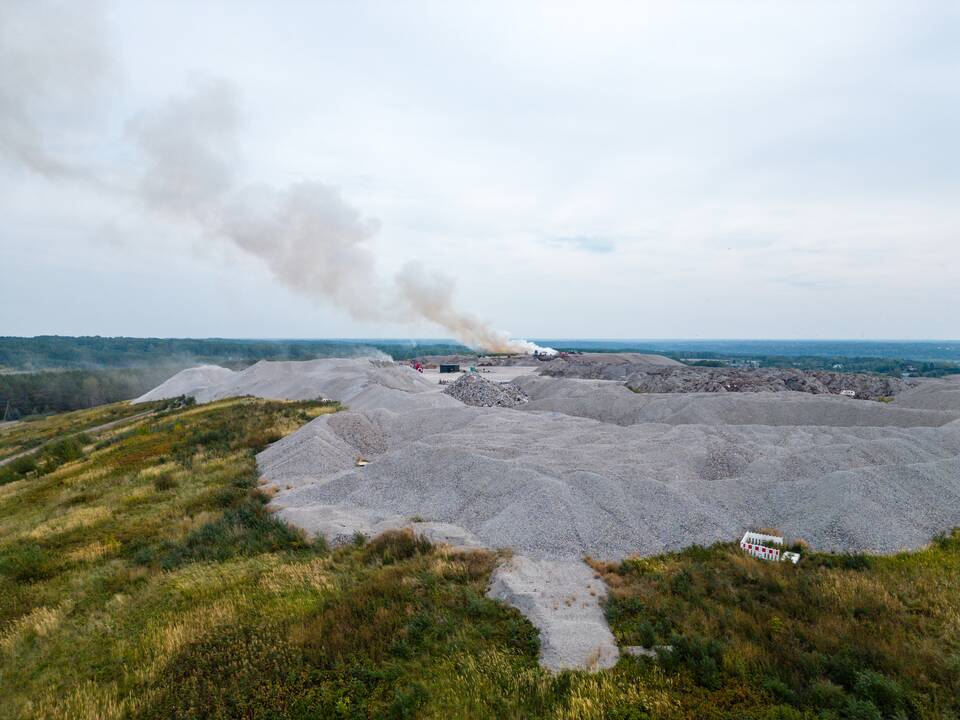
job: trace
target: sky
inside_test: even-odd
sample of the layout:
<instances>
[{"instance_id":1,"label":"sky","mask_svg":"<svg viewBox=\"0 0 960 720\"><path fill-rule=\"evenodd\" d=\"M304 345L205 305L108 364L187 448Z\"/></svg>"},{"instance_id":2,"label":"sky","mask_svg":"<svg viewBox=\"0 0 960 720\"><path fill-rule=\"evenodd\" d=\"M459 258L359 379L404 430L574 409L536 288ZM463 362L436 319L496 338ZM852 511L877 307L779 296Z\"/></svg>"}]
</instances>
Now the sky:
<instances>
[{"instance_id":1,"label":"sky","mask_svg":"<svg viewBox=\"0 0 960 720\"><path fill-rule=\"evenodd\" d=\"M591 338L959 338L960 318L960 4L949 2L457 2L127 2L0 0L0 335L70 334L197 337L449 337L466 321L474 338L490 329L518 337Z\"/></svg>"}]
</instances>

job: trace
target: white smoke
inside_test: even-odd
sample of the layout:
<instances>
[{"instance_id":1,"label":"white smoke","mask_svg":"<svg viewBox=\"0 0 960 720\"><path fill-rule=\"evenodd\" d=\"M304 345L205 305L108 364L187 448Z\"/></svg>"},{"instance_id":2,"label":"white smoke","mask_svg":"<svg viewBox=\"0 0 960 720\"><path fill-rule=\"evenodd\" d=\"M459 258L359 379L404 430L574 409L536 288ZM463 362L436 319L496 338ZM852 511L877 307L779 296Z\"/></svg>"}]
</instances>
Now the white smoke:
<instances>
[{"instance_id":1,"label":"white smoke","mask_svg":"<svg viewBox=\"0 0 960 720\"><path fill-rule=\"evenodd\" d=\"M208 233L229 239L238 247L262 259L276 278L299 293L333 302L359 320L422 318L432 321L469 346L496 352L531 352L542 349L532 343L513 339L477 318L456 309L453 299L454 283L449 277L427 271L415 262L409 262L391 283L378 278L369 241L379 229L378 221L366 217L343 200L337 189L318 182L301 182L280 191L265 184L237 186L236 152L239 117L237 93L224 81L206 83L150 112L143 112L130 123L129 132L148 161L140 185L140 197L153 209L198 221Z\"/></svg>"},{"instance_id":2,"label":"white smoke","mask_svg":"<svg viewBox=\"0 0 960 720\"><path fill-rule=\"evenodd\" d=\"M410 261L394 280L379 278L370 242L380 225L347 203L336 188L320 182L302 182L280 189L261 183L240 182L239 161L240 102L237 91L228 81L209 81L152 109L141 112L128 122L128 135L145 162L136 184L136 196L146 208L201 226L206 236L226 239L244 251L259 257L277 280L300 294L330 302L362 321L427 319L469 346L496 352L531 352L540 348L531 343L513 338L454 306L454 281ZM68 153L75 109L89 104L112 66L102 9L98 4L31 0L5 0L0 8L0 156L51 178L78 181L106 192L107 186L89 164L73 161Z\"/></svg>"}]
</instances>

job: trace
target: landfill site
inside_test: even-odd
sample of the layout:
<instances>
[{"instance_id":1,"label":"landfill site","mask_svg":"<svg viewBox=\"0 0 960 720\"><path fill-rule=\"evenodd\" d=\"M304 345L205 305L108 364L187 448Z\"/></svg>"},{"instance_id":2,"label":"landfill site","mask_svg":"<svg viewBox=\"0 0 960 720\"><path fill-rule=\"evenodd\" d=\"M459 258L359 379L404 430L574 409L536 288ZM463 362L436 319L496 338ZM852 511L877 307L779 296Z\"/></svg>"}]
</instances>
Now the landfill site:
<instances>
[{"instance_id":1,"label":"landfill site","mask_svg":"<svg viewBox=\"0 0 960 720\"><path fill-rule=\"evenodd\" d=\"M582 559L612 560L739 538L747 530L772 527L819 550L890 553L922 546L938 533L960 524L960 378L900 380L877 376L787 370L691 367L662 356L626 354L579 354L543 360L533 356L420 358L411 364L359 358L259 363L239 372L211 365L185 370L136 401L189 395L202 402L243 395L292 400L321 398L341 401L345 411L319 417L257 456L263 484L273 492L271 505L284 520L336 543L401 527L456 548L508 549L488 592L521 610L541 631L541 662L552 669L612 666L621 652L605 624L601 604L606 589Z\"/></svg>"}]
</instances>

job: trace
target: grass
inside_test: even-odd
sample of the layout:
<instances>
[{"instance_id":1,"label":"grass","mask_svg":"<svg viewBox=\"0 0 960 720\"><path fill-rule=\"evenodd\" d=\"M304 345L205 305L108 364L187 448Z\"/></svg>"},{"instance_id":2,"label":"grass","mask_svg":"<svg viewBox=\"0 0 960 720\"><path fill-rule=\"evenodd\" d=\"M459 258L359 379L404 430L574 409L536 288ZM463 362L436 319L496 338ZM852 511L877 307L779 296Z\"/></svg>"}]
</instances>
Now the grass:
<instances>
[{"instance_id":1,"label":"grass","mask_svg":"<svg viewBox=\"0 0 960 720\"><path fill-rule=\"evenodd\" d=\"M807 554L798 565L753 560L732 544L690 549L673 555L594 565L612 589L606 611L619 642L646 646L673 645L673 652L661 651L661 666L693 683L703 697L703 717L726 717L706 707L721 707L734 692L743 711L754 705L757 716L829 718L954 718L960 716L960 531L954 530L921 551L890 556ZM773 700L782 708L764 709Z\"/></svg>"},{"instance_id":2,"label":"grass","mask_svg":"<svg viewBox=\"0 0 960 720\"><path fill-rule=\"evenodd\" d=\"M193 407L168 407L151 416L67 443L54 464L41 463L0 491L0 718L553 718L558 719L731 718L775 719L952 718L960 712L960 535L948 535L924 550L885 558L807 554L798 566L754 561L729 544L593 567L612 588L606 612L622 644L673 645L657 659L626 657L609 672L550 675L537 666L538 633L519 613L485 597L486 583L499 558L488 552L454 553L400 532L331 549L279 521L267 511L257 487L255 452L334 406L321 403L281 403L242 398ZM104 408L31 423L46 449L104 422Z\"/></svg>"},{"instance_id":3,"label":"grass","mask_svg":"<svg viewBox=\"0 0 960 720\"><path fill-rule=\"evenodd\" d=\"M60 438L69 433L78 433L100 425L131 417L149 410L157 410L165 407L170 403L148 403L133 405L128 402L121 402L90 409L44 416L33 419L28 419L6 426L0 425L0 460L39 446L51 439Z\"/></svg>"}]
</instances>

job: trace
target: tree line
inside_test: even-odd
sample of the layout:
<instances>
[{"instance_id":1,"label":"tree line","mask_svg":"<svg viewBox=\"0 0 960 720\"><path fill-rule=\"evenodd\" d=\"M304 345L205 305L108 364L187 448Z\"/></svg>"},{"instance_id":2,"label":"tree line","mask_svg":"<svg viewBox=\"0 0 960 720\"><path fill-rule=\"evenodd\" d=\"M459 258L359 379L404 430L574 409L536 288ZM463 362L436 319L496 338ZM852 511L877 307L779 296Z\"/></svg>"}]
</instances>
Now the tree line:
<instances>
[{"instance_id":1,"label":"tree line","mask_svg":"<svg viewBox=\"0 0 960 720\"><path fill-rule=\"evenodd\" d=\"M180 367L166 368L154 367L113 370L77 370L24 373L0 374L0 419L13 420L32 415L88 408L134 398L154 387L178 371Z\"/></svg>"}]
</instances>

